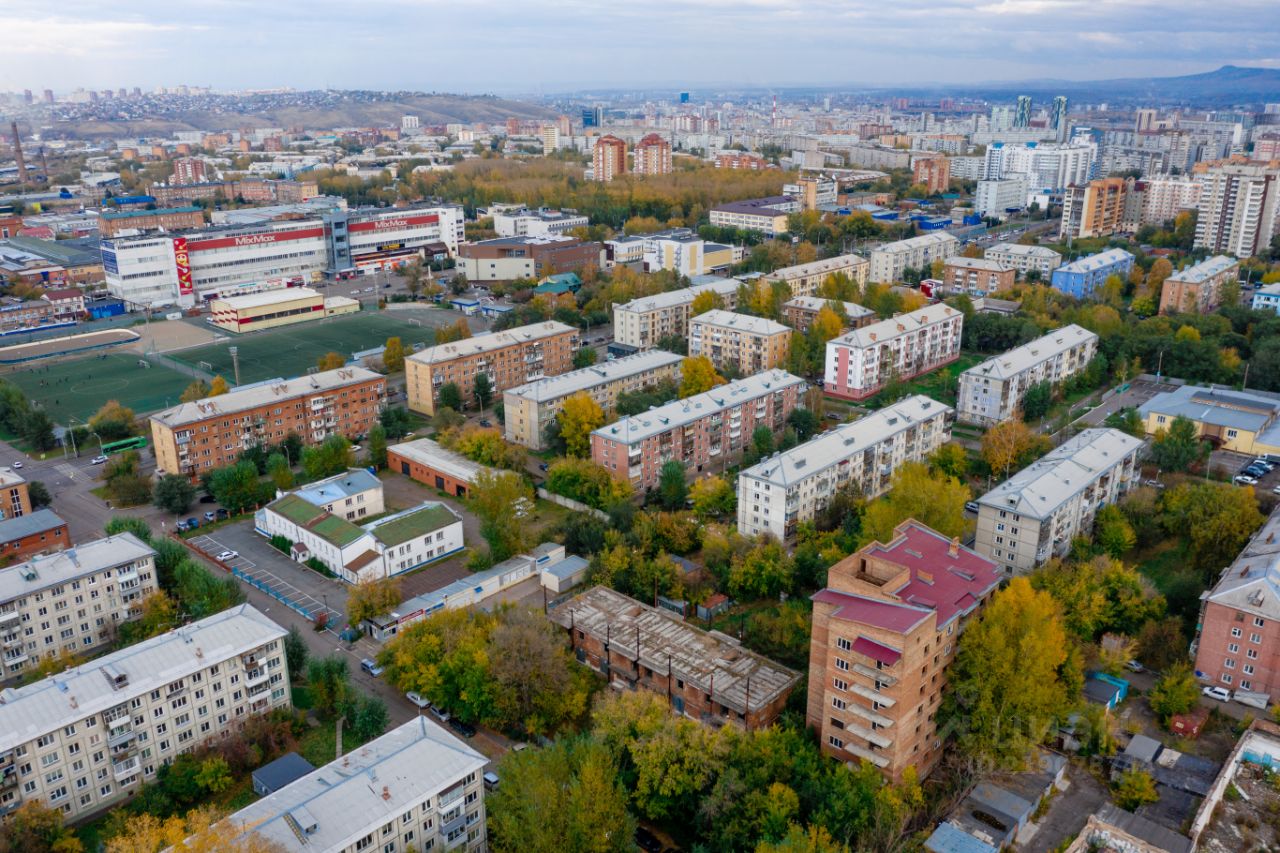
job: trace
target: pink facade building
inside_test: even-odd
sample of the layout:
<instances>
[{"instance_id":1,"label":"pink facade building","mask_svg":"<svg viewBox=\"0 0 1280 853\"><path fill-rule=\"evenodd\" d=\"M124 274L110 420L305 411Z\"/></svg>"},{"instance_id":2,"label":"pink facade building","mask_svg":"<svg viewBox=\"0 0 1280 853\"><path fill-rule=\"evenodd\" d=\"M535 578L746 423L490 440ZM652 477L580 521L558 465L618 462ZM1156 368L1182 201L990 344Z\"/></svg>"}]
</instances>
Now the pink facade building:
<instances>
[{"instance_id":1,"label":"pink facade building","mask_svg":"<svg viewBox=\"0 0 1280 853\"><path fill-rule=\"evenodd\" d=\"M848 332L827 342L823 389L832 396L857 400L872 396L893 379L904 381L956 360L960 353L963 313L947 305L935 304Z\"/></svg>"},{"instance_id":2,"label":"pink facade building","mask_svg":"<svg viewBox=\"0 0 1280 853\"><path fill-rule=\"evenodd\" d=\"M628 480L639 494L658 485L663 463L674 459L684 466L688 476L721 471L741 458L742 452L751 443L753 431L760 425L768 426L775 434L781 433L792 410L797 406L806 387L804 380L782 370L769 370L601 427L591 434L592 459L618 478Z\"/></svg>"},{"instance_id":3,"label":"pink facade building","mask_svg":"<svg viewBox=\"0 0 1280 853\"><path fill-rule=\"evenodd\" d=\"M1234 690L1269 694L1272 701L1280 701L1280 510L1276 510L1232 564L1223 572L1214 588L1203 598L1197 634L1193 649L1197 677L1212 685Z\"/></svg>"}]
</instances>

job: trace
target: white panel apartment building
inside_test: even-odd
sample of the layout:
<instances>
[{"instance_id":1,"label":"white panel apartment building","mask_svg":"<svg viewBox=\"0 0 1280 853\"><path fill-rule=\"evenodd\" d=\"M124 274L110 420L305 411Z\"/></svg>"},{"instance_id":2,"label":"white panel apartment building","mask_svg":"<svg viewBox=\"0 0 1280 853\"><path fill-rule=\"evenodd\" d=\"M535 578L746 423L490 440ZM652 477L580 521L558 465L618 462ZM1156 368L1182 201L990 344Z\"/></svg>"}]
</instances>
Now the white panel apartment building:
<instances>
[{"instance_id":1,"label":"white panel apartment building","mask_svg":"<svg viewBox=\"0 0 1280 853\"><path fill-rule=\"evenodd\" d=\"M559 236L576 227L585 227L589 225L589 218L584 215L556 211L519 209L521 210L493 212L494 228L498 237L549 236Z\"/></svg>"},{"instance_id":2,"label":"white panel apartment building","mask_svg":"<svg viewBox=\"0 0 1280 853\"><path fill-rule=\"evenodd\" d=\"M1002 566L1008 574L1028 572L1070 549L1073 538L1090 533L1097 510L1102 506L1114 503L1139 482L1140 470L1139 456L1145 442L1116 429L1096 428L1083 431L980 498L975 550Z\"/></svg>"},{"instance_id":3,"label":"white panel apartment building","mask_svg":"<svg viewBox=\"0 0 1280 853\"><path fill-rule=\"evenodd\" d=\"M830 276L840 273L861 285L866 283L870 266L868 260L856 254L847 254L831 258L777 269L765 277L770 281L780 281L788 284L791 297L812 296L817 294L820 287Z\"/></svg>"},{"instance_id":4,"label":"white panel apartment building","mask_svg":"<svg viewBox=\"0 0 1280 853\"><path fill-rule=\"evenodd\" d=\"M741 472L738 481L738 530L749 537L768 532L783 542L793 537L798 523L811 520L830 503L833 496L845 486L857 487L868 500L887 491L893 472L905 462L923 461L950 438L950 425L954 409L922 395L907 398L850 423L842 424L790 450L776 454Z\"/></svg>"},{"instance_id":5,"label":"white panel apartment building","mask_svg":"<svg viewBox=\"0 0 1280 853\"><path fill-rule=\"evenodd\" d=\"M738 289L742 283L734 279L716 278L691 287L638 298L627 303L614 306L614 341L644 350L655 348L659 339L669 336L687 337L693 300L700 293L711 290L719 296L724 308L731 309L736 306Z\"/></svg>"},{"instance_id":6,"label":"white panel apartment building","mask_svg":"<svg viewBox=\"0 0 1280 853\"><path fill-rule=\"evenodd\" d=\"M960 351L963 321L962 312L944 304L934 304L908 313L852 330L828 342L825 355L824 388L827 394L847 399L863 399L874 394L891 378L906 380L957 359Z\"/></svg>"},{"instance_id":7,"label":"white panel apartment building","mask_svg":"<svg viewBox=\"0 0 1280 853\"><path fill-rule=\"evenodd\" d=\"M1195 247L1243 258L1257 254L1268 246L1272 238L1280 229L1280 161L1260 162L1225 161L1197 165L1195 178L1202 186L1198 207Z\"/></svg>"},{"instance_id":8,"label":"white panel apartment building","mask_svg":"<svg viewBox=\"0 0 1280 853\"><path fill-rule=\"evenodd\" d=\"M1015 417L1029 388L1043 381L1056 385L1083 371L1097 352L1098 336L1076 324L1071 324L974 366L960 375L957 408L957 420L989 427Z\"/></svg>"},{"instance_id":9,"label":"white panel apartment building","mask_svg":"<svg viewBox=\"0 0 1280 853\"><path fill-rule=\"evenodd\" d=\"M870 281L889 284L900 281L906 268L927 269L934 259L944 260L948 257L959 253L960 243L954 236L946 233L931 233L890 243L871 251L868 277Z\"/></svg>"},{"instance_id":10,"label":"white panel apartment building","mask_svg":"<svg viewBox=\"0 0 1280 853\"><path fill-rule=\"evenodd\" d=\"M984 253L985 259L994 261L1006 267L1016 269L1023 278L1031 270L1037 270L1043 279L1047 280L1053 270L1062 265L1062 257L1060 253L1043 246L1008 243L997 243L987 248Z\"/></svg>"},{"instance_id":11,"label":"white panel apartment building","mask_svg":"<svg viewBox=\"0 0 1280 853\"><path fill-rule=\"evenodd\" d=\"M251 716L292 704L282 640L286 631L250 605L243 604L26 686L3 691L0 718L0 813L7 813L27 801L39 799L74 820L115 805L137 793L143 783L154 781L158 769L178 756L228 732Z\"/></svg>"},{"instance_id":12,"label":"white panel apartment building","mask_svg":"<svg viewBox=\"0 0 1280 853\"><path fill-rule=\"evenodd\" d=\"M484 850L486 843L483 775L486 758L428 718L421 715L231 815L228 819L289 853L405 853L409 851Z\"/></svg>"},{"instance_id":13,"label":"white panel apartment building","mask_svg":"<svg viewBox=\"0 0 1280 853\"><path fill-rule=\"evenodd\" d=\"M1144 225L1149 224L1159 226L1174 219L1181 211L1197 209L1202 186L1199 182L1188 178L1167 177L1142 180L1142 200L1139 224Z\"/></svg>"},{"instance_id":14,"label":"white panel apartment building","mask_svg":"<svg viewBox=\"0 0 1280 853\"><path fill-rule=\"evenodd\" d=\"M53 554L36 557L27 562L0 569L0 646L4 647L0 680L11 680L35 668L42 659L57 657L62 652L79 655L93 653L113 642L119 624L141 616L141 600L158 589L154 563L155 551L131 534L124 533L90 542Z\"/></svg>"}]
</instances>

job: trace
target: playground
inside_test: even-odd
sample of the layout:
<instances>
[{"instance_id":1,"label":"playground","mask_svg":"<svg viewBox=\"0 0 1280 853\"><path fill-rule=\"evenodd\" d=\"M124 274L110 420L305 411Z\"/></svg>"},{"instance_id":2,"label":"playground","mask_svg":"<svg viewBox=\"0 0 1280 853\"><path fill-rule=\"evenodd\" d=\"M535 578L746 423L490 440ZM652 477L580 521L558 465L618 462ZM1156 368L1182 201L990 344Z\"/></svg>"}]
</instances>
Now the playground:
<instances>
[{"instance_id":1,"label":"playground","mask_svg":"<svg viewBox=\"0 0 1280 853\"><path fill-rule=\"evenodd\" d=\"M246 384L279 377L288 378L306 374L327 352L337 352L349 359L357 352L383 347L388 338L399 336L407 352L411 352L415 343L430 344L434 339L434 328L455 323L461 314L436 308L409 311L364 312L251 333L216 343L167 353L173 358L200 370L219 375L233 382L235 373L228 347L238 346L240 384Z\"/></svg>"},{"instance_id":2,"label":"playground","mask_svg":"<svg viewBox=\"0 0 1280 853\"><path fill-rule=\"evenodd\" d=\"M32 403L45 410L56 423L66 425L72 416L83 423L107 401L115 400L141 414L178 404L180 395L193 379L163 365L147 361L136 353L115 351L69 359L47 360L9 367L0 377L18 386Z\"/></svg>"}]
</instances>

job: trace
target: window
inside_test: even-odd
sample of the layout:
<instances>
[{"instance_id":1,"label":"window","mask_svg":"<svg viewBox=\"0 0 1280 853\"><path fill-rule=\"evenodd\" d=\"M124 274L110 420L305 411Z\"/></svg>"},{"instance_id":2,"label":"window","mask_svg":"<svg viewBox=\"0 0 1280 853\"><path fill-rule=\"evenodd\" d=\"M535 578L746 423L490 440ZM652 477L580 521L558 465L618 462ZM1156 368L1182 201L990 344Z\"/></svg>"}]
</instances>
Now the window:
<instances>
[{"instance_id":1,"label":"window","mask_svg":"<svg viewBox=\"0 0 1280 853\"><path fill-rule=\"evenodd\" d=\"M835 689L842 691L848 691L848 683L836 677L833 681L833 685Z\"/></svg>"},{"instance_id":2,"label":"window","mask_svg":"<svg viewBox=\"0 0 1280 853\"><path fill-rule=\"evenodd\" d=\"M832 706L839 710L843 710L847 708L847 704L846 701L838 697L832 697Z\"/></svg>"},{"instance_id":3,"label":"window","mask_svg":"<svg viewBox=\"0 0 1280 853\"><path fill-rule=\"evenodd\" d=\"M1225 684L1232 684L1232 676L1224 672L1219 679Z\"/></svg>"},{"instance_id":4,"label":"window","mask_svg":"<svg viewBox=\"0 0 1280 853\"><path fill-rule=\"evenodd\" d=\"M852 649L852 643L846 638L842 637L838 637L836 641L836 645L839 649L848 651Z\"/></svg>"},{"instance_id":5,"label":"window","mask_svg":"<svg viewBox=\"0 0 1280 853\"><path fill-rule=\"evenodd\" d=\"M1264 627L1265 623L1264 618L1260 617L1254 617L1253 623L1255 627Z\"/></svg>"},{"instance_id":6,"label":"window","mask_svg":"<svg viewBox=\"0 0 1280 853\"><path fill-rule=\"evenodd\" d=\"M835 658L835 664L836 668L843 671L849 671L850 667L849 662L839 658Z\"/></svg>"},{"instance_id":7,"label":"window","mask_svg":"<svg viewBox=\"0 0 1280 853\"><path fill-rule=\"evenodd\" d=\"M1227 648L1229 653L1237 653L1239 650L1239 645L1235 643L1229 643Z\"/></svg>"},{"instance_id":8,"label":"window","mask_svg":"<svg viewBox=\"0 0 1280 853\"><path fill-rule=\"evenodd\" d=\"M1231 636L1237 638L1242 637L1242 630L1236 626L1231 629Z\"/></svg>"},{"instance_id":9,"label":"window","mask_svg":"<svg viewBox=\"0 0 1280 853\"><path fill-rule=\"evenodd\" d=\"M1262 640L1261 634L1256 633L1250 633L1250 643L1256 644L1260 644Z\"/></svg>"},{"instance_id":10,"label":"window","mask_svg":"<svg viewBox=\"0 0 1280 853\"><path fill-rule=\"evenodd\" d=\"M1224 668L1229 669L1234 669L1236 665L1235 659L1229 658L1225 658L1224 661Z\"/></svg>"},{"instance_id":11,"label":"window","mask_svg":"<svg viewBox=\"0 0 1280 853\"><path fill-rule=\"evenodd\" d=\"M828 741L829 745L838 748L843 748L844 742L842 739L838 738L833 735L828 735Z\"/></svg>"}]
</instances>

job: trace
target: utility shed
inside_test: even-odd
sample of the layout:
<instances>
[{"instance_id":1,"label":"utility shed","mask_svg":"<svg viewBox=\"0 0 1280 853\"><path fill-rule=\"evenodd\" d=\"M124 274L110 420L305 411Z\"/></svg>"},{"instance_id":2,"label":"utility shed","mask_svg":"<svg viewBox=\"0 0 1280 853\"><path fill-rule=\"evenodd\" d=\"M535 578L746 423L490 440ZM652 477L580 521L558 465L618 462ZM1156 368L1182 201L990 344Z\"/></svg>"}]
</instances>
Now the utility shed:
<instances>
[{"instance_id":1,"label":"utility shed","mask_svg":"<svg viewBox=\"0 0 1280 853\"><path fill-rule=\"evenodd\" d=\"M296 752L290 752L252 772L252 784L254 792L261 796L267 796L298 780L315 770L314 766Z\"/></svg>"}]
</instances>

